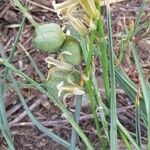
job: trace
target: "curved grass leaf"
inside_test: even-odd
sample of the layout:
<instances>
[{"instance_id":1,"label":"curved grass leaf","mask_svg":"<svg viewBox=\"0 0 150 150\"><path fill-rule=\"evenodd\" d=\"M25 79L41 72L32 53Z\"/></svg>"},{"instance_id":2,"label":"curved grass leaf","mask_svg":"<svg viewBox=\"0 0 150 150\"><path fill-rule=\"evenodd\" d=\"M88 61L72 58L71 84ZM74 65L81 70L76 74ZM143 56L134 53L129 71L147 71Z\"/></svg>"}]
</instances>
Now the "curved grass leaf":
<instances>
[{"instance_id":1,"label":"curved grass leaf","mask_svg":"<svg viewBox=\"0 0 150 150\"><path fill-rule=\"evenodd\" d=\"M118 149L117 136L117 117L116 100L116 85L115 72L115 68L113 50L113 41L112 36L111 19L109 1L107 1L106 4L107 20L108 35L109 47L109 51L108 49L109 55L109 63L110 69L109 67L110 71L110 86L111 90L110 95L110 117L111 121L110 128L110 149L113 150L115 149L116 150Z\"/></svg>"},{"instance_id":2,"label":"curved grass leaf","mask_svg":"<svg viewBox=\"0 0 150 150\"><path fill-rule=\"evenodd\" d=\"M6 78L8 77L9 69L10 68L5 67L4 74L4 78L2 83L0 87L0 119L1 117L0 122L1 120L0 125L1 129L6 141L8 145L9 149L13 150L15 149L14 146L13 141L11 137L10 130L8 124L7 116L5 108L3 96L6 88ZM10 63L12 59L16 50L17 43L21 34L22 30L23 30L25 21L25 16L22 21L18 32L15 39L14 44L11 50L10 54L8 58L8 60ZM3 51L3 49L4 48L0 47L0 52L3 58L4 56L5 58L5 55Z\"/></svg>"},{"instance_id":3,"label":"curved grass leaf","mask_svg":"<svg viewBox=\"0 0 150 150\"><path fill-rule=\"evenodd\" d=\"M147 121L148 123L147 128L148 140L147 138L148 142L147 149L150 149L150 116L149 118L150 112L150 102L149 97L150 99L150 94L149 87L145 79L143 71L139 60L140 60L138 55L137 52L135 45L132 41L130 44L130 47L132 51L134 58L137 70L139 74L140 84L141 82L142 91L144 99L145 105L147 116Z\"/></svg>"}]
</instances>

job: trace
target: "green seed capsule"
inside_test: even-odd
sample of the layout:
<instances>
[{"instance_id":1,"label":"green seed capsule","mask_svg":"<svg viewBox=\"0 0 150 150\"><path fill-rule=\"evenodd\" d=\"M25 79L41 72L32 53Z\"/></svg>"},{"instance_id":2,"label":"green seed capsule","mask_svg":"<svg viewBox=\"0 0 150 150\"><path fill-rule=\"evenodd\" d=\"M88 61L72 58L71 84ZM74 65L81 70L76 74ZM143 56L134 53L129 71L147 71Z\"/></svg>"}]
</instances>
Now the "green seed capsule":
<instances>
[{"instance_id":1,"label":"green seed capsule","mask_svg":"<svg viewBox=\"0 0 150 150\"><path fill-rule=\"evenodd\" d=\"M46 87L48 91L52 93L52 94L58 98L58 97L63 98L67 95L72 94L74 92L74 88L76 91L78 87L79 88L80 75L78 71L71 72L67 72L61 69L57 68L53 68L50 73L48 81L46 83Z\"/></svg>"},{"instance_id":2,"label":"green seed capsule","mask_svg":"<svg viewBox=\"0 0 150 150\"><path fill-rule=\"evenodd\" d=\"M65 41L63 46L61 50L62 51L60 55L60 58L67 63L68 63L74 66L75 65L80 65L82 57L81 48L79 43L75 39L71 37L67 37L66 41Z\"/></svg>"},{"instance_id":3,"label":"green seed capsule","mask_svg":"<svg viewBox=\"0 0 150 150\"><path fill-rule=\"evenodd\" d=\"M66 36L63 32L61 28L58 24L52 23L48 24L39 25L35 30L36 34L36 36L34 42L36 48L40 49L41 51L48 52L57 52L62 46L66 37Z\"/></svg>"},{"instance_id":4,"label":"green seed capsule","mask_svg":"<svg viewBox=\"0 0 150 150\"><path fill-rule=\"evenodd\" d=\"M73 85L69 83L65 80L63 81L59 79L57 79L53 80L51 82L51 80L46 83L46 87L48 92L52 94L54 96L58 98L60 98L64 99L69 96L77 95L82 94L84 93L83 88L77 85Z\"/></svg>"},{"instance_id":5,"label":"green seed capsule","mask_svg":"<svg viewBox=\"0 0 150 150\"><path fill-rule=\"evenodd\" d=\"M74 84L79 85L80 79L80 73L77 71L70 72L65 70L63 70L59 68L55 67L56 68L52 68L49 73L49 79L47 80L51 80L51 81L56 79L60 79L60 80L68 82L70 84Z\"/></svg>"},{"instance_id":6,"label":"green seed capsule","mask_svg":"<svg viewBox=\"0 0 150 150\"><path fill-rule=\"evenodd\" d=\"M53 80L58 79L63 80L67 80L69 72L56 67L55 67L51 69L49 73L49 79L47 80Z\"/></svg>"},{"instance_id":7,"label":"green seed capsule","mask_svg":"<svg viewBox=\"0 0 150 150\"><path fill-rule=\"evenodd\" d=\"M63 98L65 95L70 93L70 88L74 87L75 86L71 84L66 80L65 79L63 80L59 78L54 78L56 79L49 80L46 84L47 91L51 93L56 97L59 98Z\"/></svg>"},{"instance_id":8,"label":"green seed capsule","mask_svg":"<svg viewBox=\"0 0 150 150\"><path fill-rule=\"evenodd\" d=\"M49 80L46 84L47 91L52 94L56 97L59 98L59 94L58 96L59 91L57 87L61 82L65 82L58 78L54 80ZM62 96L67 93L61 93L61 97ZM66 81L65 84L66 86Z\"/></svg>"}]
</instances>

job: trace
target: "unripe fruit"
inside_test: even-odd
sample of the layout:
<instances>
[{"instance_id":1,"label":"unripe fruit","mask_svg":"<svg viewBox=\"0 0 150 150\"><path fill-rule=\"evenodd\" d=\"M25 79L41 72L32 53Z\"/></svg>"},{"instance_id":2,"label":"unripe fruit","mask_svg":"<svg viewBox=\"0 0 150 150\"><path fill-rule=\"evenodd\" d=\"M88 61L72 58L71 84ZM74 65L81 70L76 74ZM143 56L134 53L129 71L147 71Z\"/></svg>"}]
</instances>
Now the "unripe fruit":
<instances>
[{"instance_id":1,"label":"unripe fruit","mask_svg":"<svg viewBox=\"0 0 150 150\"><path fill-rule=\"evenodd\" d=\"M67 72L61 69L57 68L53 68L50 73L49 79L46 83L46 87L48 91L58 98L58 97L62 98L67 94L71 94L72 91L73 93L73 88L75 87L79 87L80 76L79 72L76 71L72 72ZM62 85L62 89L63 87L67 88L66 90L62 90L61 92L61 83Z\"/></svg>"},{"instance_id":2,"label":"unripe fruit","mask_svg":"<svg viewBox=\"0 0 150 150\"><path fill-rule=\"evenodd\" d=\"M70 84L77 84L75 85L79 84L80 80L80 73L77 71L70 72L65 70L63 70L59 68L55 67L56 68L52 68L50 73L49 78L48 80L52 80L51 81L56 79L60 79L60 80L68 82Z\"/></svg>"},{"instance_id":3,"label":"unripe fruit","mask_svg":"<svg viewBox=\"0 0 150 150\"><path fill-rule=\"evenodd\" d=\"M60 79L58 78L54 80L49 80L46 84L47 91L57 98L59 98L59 94L58 96L59 91L57 87L61 82L63 82L65 86L66 84L67 86L67 82L65 81L63 81ZM67 92L62 92L64 93L61 93L61 99L66 93Z\"/></svg>"},{"instance_id":4,"label":"unripe fruit","mask_svg":"<svg viewBox=\"0 0 150 150\"><path fill-rule=\"evenodd\" d=\"M34 40L35 47L41 50L41 51L48 52L53 53L51 52L56 52L60 50L63 44L66 37L66 36L63 32L61 28L58 24L54 23L48 23L50 24L45 24L37 26L35 30L36 34L36 36Z\"/></svg>"},{"instance_id":5,"label":"unripe fruit","mask_svg":"<svg viewBox=\"0 0 150 150\"><path fill-rule=\"evenodd\" d=\"M53 68L52 68L50 73L49 80L53 80L58 79L63 80L67 80L69 73L69 72L56 67L55 67Z\"/></svg>"},{"instance_id":6,"label":"unripe fruit","mask_svg":"<svg viewBox=\"0 0 150 150\"><path fill-rule=\"evenodd\" d=\"M67 39L65 41L63 46L61 50L61 53L63 61L65 61L65 62L70 64L74 66L76 65L80 65L82 57L81 48L79 43L75 39L71 37L67 37Z\"/></svg>"}]
</instances>

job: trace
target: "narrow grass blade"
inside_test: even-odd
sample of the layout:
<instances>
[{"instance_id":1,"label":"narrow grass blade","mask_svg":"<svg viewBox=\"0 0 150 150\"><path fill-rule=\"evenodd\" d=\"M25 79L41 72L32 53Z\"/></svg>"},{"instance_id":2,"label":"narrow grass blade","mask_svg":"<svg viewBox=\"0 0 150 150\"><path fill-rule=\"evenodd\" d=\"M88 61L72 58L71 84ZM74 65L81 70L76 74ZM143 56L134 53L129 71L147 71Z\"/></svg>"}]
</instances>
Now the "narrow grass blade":
<instances>
[{"instance_id":1,"label":"narrow grass blade","mask_svg":"<svg viewBox=\"0 0 150 150\"><path fill-rule=\"evenodd\" d=\"M86 36L80 36L81 40L81 44L80 42L81 46L83 55L86 65L87 63L87 59L88 55L87 46L88 41L86 40Z\"/></svg>"},{"instance_id":2,"label":"narrow grass blade","mask_svg":"<svg viewBox=\"0 0 150 150\"><path fill-rule=\"evenodd\" d=\"M10 150L15 150L15 149L12 138L10 132L8 125L8 122L6 113L3 101L4 101L3 96L2 86L1 88L0 86L0 128L2 131L2 133L5 139Z\"/></svg>"},{"instance_id":3,"label":"narrow grass blade","mask_svg":"<svg viewBox=\"0 0 150 150\"><path fill-rule=\"evenodd\" d=\"M108 35L109 45L109 55L110 63L109 61L110 69L110 85L111 89L110 98L110 117L111 121L110 130L110 149L113 150L115 149L116 150L118 149L117 144L118 146L117 141L117 118L116 101L116 89L115 68L114 62L113 47L112 34L111 21L110 10L109 1L106 2L107 19L108 34L109 36Z\"/></svg>"},{"instance_id":4,"label":"narrow grass blade","mask_svg":"<svg viewBox=\"0 0 150 150\"><path fill-rule=\"evenodd\" d=\"M104 131L108 141L108 143L110 139L109 136L108 123L106 119L106 112L105 111L107 108L104 103L103 104L102 98L100 94L96 79L95 78L93 74L92 83L92 84L94 88L95 93L95 97L97 101L98 107L98 111L102 112L101 113L101 119Z\"/></svg>"},{"instance_id":5,"label":"narrow grass blade","mask_svg":"<svg viewBox=\"0 0 150 150\"><path fill-rule=\"evenodd\" d=\"M132 143L136 150L140 150L140 149L132 137L129 133L122 125L118 120L117 123L117 124L120 131L125 135L128 140Z\"/></svg>"},{"instance_id":6,"label":"narrow grass blade","mask_svg":"<svg viewBox=\"0 0 150 150\"><path fill-rule=\"evenodd\" d=\"M88 51L88 55L86 61L87 59L86 70L86 74L87 78L90 78L92 69L92 65L93 55L94 44L96 32L96 30L92 30L94 31L91 31L90 39L87 51Z\"/></svg>"},{"instance_id":7,"label":"narrow grass blade","mask_svg":"<svg viewBox=\"0 0 150 150\"><path fill-rule=\"evenodd\" d=\"M10 68L5 67L4 76L3 82L2 83L0 87L0 109L1 123L0 121L2 132L5 138L9 148L13 150L15 149L14 146L13 141L11 137L10 130L8 124L7 116L5 108L3 96L6 86L6 79L8 75L9 69ZM14 42L14 46L13 46L10 54L8 58L8 60L10 63L12 59L16 50L16 46L22 31L24 26L25 20L25 16L22 21L21 25L17 34ZM0 50L2 56L3 58L5 54L3 52L2 46Z\"/></svg>"},{"instance_id":8,"label":"narrow grass blade","mask_svg":"<svg viewBox=\"0 0 150 150\"><path fill-rule=\"evenodd\" d=\"M120 135L122 139L122 140L126 146L127 150L133 150L133 146L132 148L131 146L125 135L124 135L122 131L119 130Z\"/></svg>"},{"instance_id":9,"label":"narrow grass blade","mask_svg":"<svg viewBox=\"0 0 150 150\"><path fill-rule=\"evenodd\" d=\"M117 82L121 87L127 94L132 102L134 102L136 95L138 91L137 92L137 87L135 85L129 78L127 75L128 74L125 74L121 68L117 67L116 68L116 76ZM141 98L140 109L142 111L143 115L146 115L145 106L142 96L141 94Z\"/></svg>"},{"instance_id":10,"label":"narrow grass blade","mask_svg":"<svg viewBox=\"0 0 150 150\"><path fill-rule=\"evenodd\" d=\"M42 81L46 80L45 79L44 75L42 73L35 62L31 56L24 47L20 44L19 45L21 48L26 54L32 65L36 72L39 76L41 80Z\"/></svg>"},{"instance_id":11,"label":"narrow grass blade","mask_svg":"<svg viewBox=\"0 0 150 150\"><path fill-rule=\"evenodd\" d=\"M92 88L92 84L91 84L92 82L90 80L92 74L91 70L92 72L92 62L93 56L94 42L96 31L97 30L93 30L91 33L89 44L89 46L87 47L89 47L87 60L86 69L86 74L87 80L85 82L86 88L88 92L90 100L90 105L94 118L96 128L98 136L100 140L100 142L103 147L103 149L105 148L103 142L104 144L102 137L100 135L100 129L98 117L96 111L96 104L94 96L94 92Z\"/></svg>"},{"instance_id":12,"label":"narrow grass blade","mask_svg":"<svg viewBox=\"0 0 150 150\"><path fill-rule=\"evenodd\" d=\"M75 117L74 117L77 124L79 124L80 113L82 105L82 95L77 95L76 98L75 114ZM77 134L75 130L73 129L75 128L72 128L71 139L71 146L70 150L74 150L77 142Z\"/></svg>"},{"instance_id":13,"label":"narrow grass blade","mask_svg":"<svg viewBox=\"0 0 150 150\"><path fill-rule=\"evenodd\" d=\"M25 16L22 21L19 29L16 36L14 43L9 56L8 58L8 62L11 62L14 56L14 54L16 50L17 44L22 31L23 31L24 25L26 18ZM5 67L4 77L5 77L1 86L2 86L3 93L5 91L6 79L8 75L9 68ZM3 49L1 49L0 48L2 57L5 57L3 53Z\"/></svg>"},{"instance_id":14,"label":"narrow grass blade","mask_svg":"<svg viewBox=\"0 0 150 150\"><path fill-rule=\"evenodd\" d=\"M97 8L99 7L99 19L97 22L97 28L98 36L97 34L98 40L99 41L95 44L100 45L97 47L99 47L98 51L97 51L99 55L103 56L101 58L101 60L103 72L103 81L106 94L108 100L109 102L110 96L110 92L109 73L108 61L107 48L106 48L107 46L105 37L105 33L104 30L102 17L101 12L100 6L99 6L98 5L99 4L101 4L97 2L97 3Z\"/></svg>"},{"instance_id":15,"label":"narrow grass blade","mask_svg":"<svg viewBox=\"0 0 150 150\"><path fill-rule=\"evenodd\" d=\"M105 146L105 144L101 135L100 127L99 122L98 116L96 110L96 104L95 100L94 93L93 89L91 85L92 85L92 82L88 79L89 80L85 81L85 86L87 91L88 91L90 102L90 106L94 119L97 132L98 138L99 136L100 143L102 147L103 150L106 149Z\"/></svg>"},{"instance_id":16,"label":"narrow grass blade","mask_svg":"<svg viewBox=\"0 0 150 150\"><path fill-rule=\"evenodd\" d=\"M125 52L125 46L122 35L121 37L120 48L119 55L117 59L117 63L121 63L123 59Z\"/></svg>"},{"instance_id":17,"label":"narrow grass blade","mask_svg":"<svg viewBox=\"0 0 150 150\"><path fill-rule=\"evenodd\" d=\"M140 120L140 111L138 106L136 106L135 121L136 119L136 140L137 144L141 149L141 133Z\"/></svg>"},{"instance_id":18,"label":"narrow grass blade","mask_svg":"<svg viewBox=\"0 0 150 150\"><path fill-rule=\"evenodd\" d=\"M102 136L101 138L101 133L99 123L99 121L96 110L96 104L94 92L92 87L92 83L91 79L92 73L91 74L92 68L92 58L94 46L94 42L96 31L97 30L93 30L91 33L90 40L88 44L85 43L86 40L83 38L87 38L82 36L82 38L80 38L84 41L81 41L82 50L83 54L85 52L86 55L84 55L84 59L86 63L86 72L87 80L85 82L85 86L89 96L90 102L90 107L93 115L96 128L98 137L99 137L100 143L103 149L105 149L105 145L104 144ZM87 44L88 46L88 47L86 46Z\"/></svg>"},{"instance_id":19,"label":"narrow grass blade","mask_svg":"<svg viewBox=\"0 0 150 150\"><path fill-rule=\"evenodd\" d=\"M146 82L145 77L144 79L144 74L139 60L140 60L138 55L137 52L135 45L132 41L130 44L130 47L132 51L134 58L137 70L139 74L139 77L142 89L144 99L145 103L145 106L147 114L147 120L148 124L147 127L148 133L147 131L148 137L148 144L147 148L150 149L150 116L149 118L150 110L150 103L149 99L150 97L150 93L148 85Z\"/></svg>"},{"instance_id":20,"label":"narrow grass blade","mask_svg":"<svg viewBox=\"0 0 150 150\"><path fill-rule=\"evenodd\" d=\"M144 7L145 7L148 1L149 0L143 0L140 8L139 14L137 15L135 24L132 32L132 36L134 36L136 33L138 29L142 15L144 11Z\"/></svg>"},{"instance_id":21,"label":"narrow grass blade","mask_svg":"<svg viewBox=\"0 0 150 150\"><path fill-rule=\"evenodd\" d=\"M31 22L33 26L37 26L39 24L36 22L35 21L30 14L26 8L22 6L22 3L21 5L20 0L12 0L13 2L20 10L24 15L25 16L27 17L30 22Z\"/></svg>"},{"instance_id":22,"label":"narrow grass blade","mask_svg":"<svg viewBox=\"0 0 150 150\"><path fill-rule=\"evenodd\" d=\"M136 140L137 144L141 149L142 144L141 146L142 142L141 144L141 134L140 119L140 108L139 110L140 102L140 96L141 92L139 87L135 101L135 106L136 104L135 110L136 108L135 113L135 121L136 135Z\"/></svg>"}]
</instances>

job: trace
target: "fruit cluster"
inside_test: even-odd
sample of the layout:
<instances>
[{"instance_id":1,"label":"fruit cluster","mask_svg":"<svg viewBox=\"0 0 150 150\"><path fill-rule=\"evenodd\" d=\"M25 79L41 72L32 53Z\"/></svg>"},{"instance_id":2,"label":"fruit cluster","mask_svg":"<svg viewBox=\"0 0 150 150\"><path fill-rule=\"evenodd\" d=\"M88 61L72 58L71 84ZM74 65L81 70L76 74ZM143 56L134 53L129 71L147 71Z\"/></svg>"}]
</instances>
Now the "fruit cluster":
<instances>
[{"instance_id":1,"label":"fruit cluster","mask_svg":"<svg viewBox=\"0 0 150 150\"><path fill-rule=\"evenodd\" d=\"M40 25L36 27L36 36L34 41L35 45L35 47L41 50L42 51L52 53L58 52L58 59L55 59L51 56L46 58L45 60L50 68L46 82L46 86L49 92L51 92L53 95L64 99L69 96L74 95L79 95L84 93L82 84L82 78L81 74L75 67L80 65L82 58L82 54L80 45L78 41L72 37L68 36L64 33L59 25L54 23L49 23L51 24L46 24Z\"/></svg>"}]
</instances>

